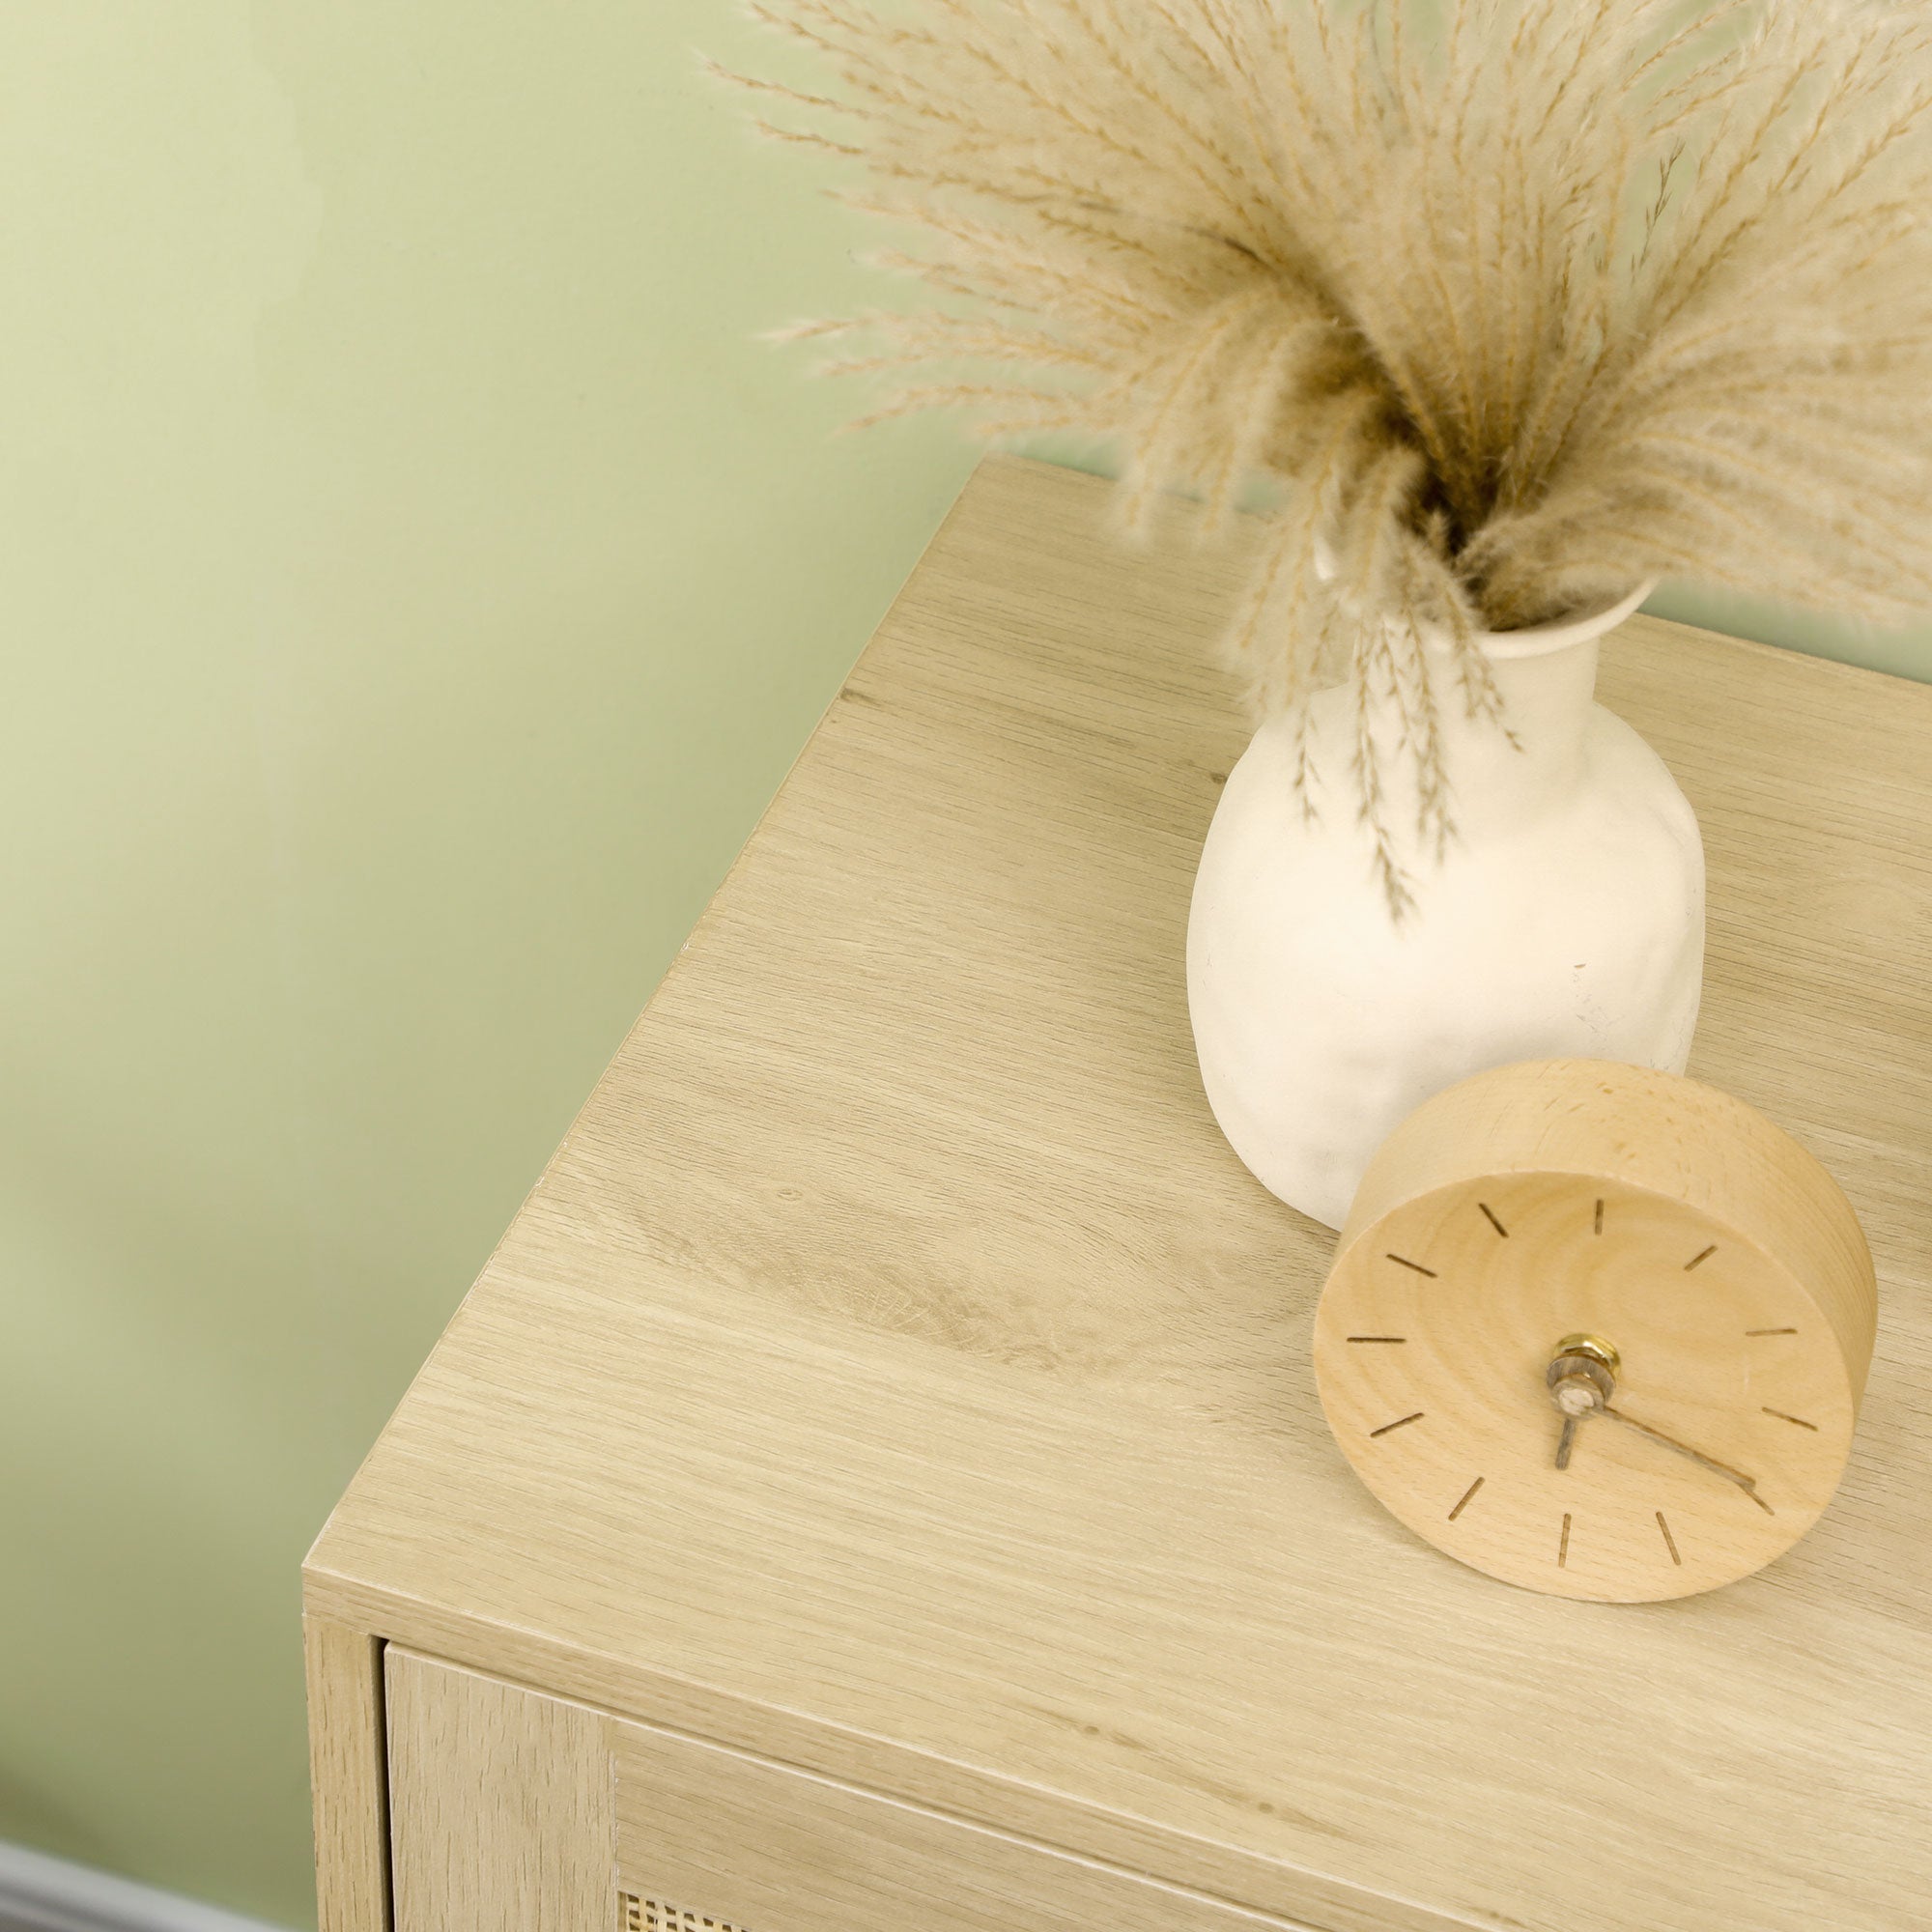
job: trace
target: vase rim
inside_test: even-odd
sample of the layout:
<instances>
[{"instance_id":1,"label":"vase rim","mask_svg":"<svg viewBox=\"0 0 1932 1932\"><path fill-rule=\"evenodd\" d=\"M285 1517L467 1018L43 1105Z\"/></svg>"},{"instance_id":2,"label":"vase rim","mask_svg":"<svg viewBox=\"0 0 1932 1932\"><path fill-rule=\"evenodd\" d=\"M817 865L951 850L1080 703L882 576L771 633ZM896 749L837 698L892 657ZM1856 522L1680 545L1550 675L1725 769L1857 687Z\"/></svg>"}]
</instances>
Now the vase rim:
<instances>
[{"instance_id":1,"label":"vase rim","mask_svg":"<svg viewBox=\"0 0 1932 1932\"><path fill-rule=\"evenodd\" d=\"M1648 578L1620 598L1540 625L1508 632L1476 631L1472 640L1491 660L1522 660L1548 654L1603 635L1634 612L1659 585L1661 579ZM1318 536L1315 546L1315 566L1318 577L1324 581L1333 579L1337 566L1328 542ZM1426 626L1423 634L1431 644L1446 642L1446 633Z\"/></svg>"},{"instance_id":2,"label":"vase rim","mask_svg":"<svg viewBox=\"0 0 1932 1932\"><path fill-rule=\"evenodd\" d=\"M1487 657L1498 660L1525 659L1540 656L1600 637L1633 613L1657 586L1658 579L1644 581L1621 598L1541 625L1509 632L1478 632L1474 640Z\"/></svg>"}]
</instances>

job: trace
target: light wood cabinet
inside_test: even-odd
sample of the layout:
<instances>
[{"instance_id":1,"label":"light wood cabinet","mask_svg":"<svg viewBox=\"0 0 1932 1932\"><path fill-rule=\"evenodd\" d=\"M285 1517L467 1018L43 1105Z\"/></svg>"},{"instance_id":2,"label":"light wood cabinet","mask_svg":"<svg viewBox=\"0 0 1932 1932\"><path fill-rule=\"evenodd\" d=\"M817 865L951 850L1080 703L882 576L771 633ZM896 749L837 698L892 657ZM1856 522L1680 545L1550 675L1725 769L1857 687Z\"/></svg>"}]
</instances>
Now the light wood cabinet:
<instances>
[{"instance_id":1,"label":"light wood cabinet","mask_svg":"<svg viewBox=\"0 0 1932 1932\"><path fill-rule=\"evenodd\" d=\"M1181 946L1193 859L1242 729L1210 646L1238 561L1191 545L1183 507L1146 552L1113 547L1097 482L999 459L982 467L320 1538L304 1574L324 1932L1910 1932L1932 1916L1932 690L1639 618L1606 647L1603 693L1671 762L1706 826L1712 912L1707 1007L1693 1065L1796 1132L1843 1181L1872 1239L1882 1298L1878 1347L1847 1485L1815 1533L1758 1577L1682 1604L1599 1607L1519 1593L1445 1560L1378 1511L1325 1433L1313 1391L1309 1329L1332 1239L1264 1195L1219 1140L1194 1078Z\"/></svg>"},{"instance_id":2,"label":"light wood cabinet","mask_svg":"<svg viewBox=\"0 0 1932 1932\"><path fill-rule=\"evenodd\" d=\"M1054 1932L1264 1932L1287 1923L848 1784L439 1662L391 1645L385 1657L397 1932L522 1932L522 1928L616 1925L625 1932L680 1932L688 1924L722 1932L1010 1932L1015 1925Z\"/></svg>"}]
</instances>

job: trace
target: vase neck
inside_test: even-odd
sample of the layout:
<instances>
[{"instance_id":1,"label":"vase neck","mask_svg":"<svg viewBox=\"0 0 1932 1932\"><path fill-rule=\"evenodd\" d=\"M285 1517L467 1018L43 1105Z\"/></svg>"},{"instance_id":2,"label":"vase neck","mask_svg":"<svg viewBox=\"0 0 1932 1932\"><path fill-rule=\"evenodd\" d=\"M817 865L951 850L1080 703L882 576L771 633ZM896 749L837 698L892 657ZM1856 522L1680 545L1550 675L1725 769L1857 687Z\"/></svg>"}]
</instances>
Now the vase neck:
<instances>
[{"instance_id":1,"label":"vase neck","mask_svg":"<svg viewBox=\"0 0 1932 1932\"><path fill-rule=\"evenodd\" d=\"M1502 730L1487 720L1472 721L1446 653L1430 651L1431 673L1437 691L1447 774L1452 786L1456 822L1466 838L1498 831L1557 807L1573 793L1583 772L1583 748L1592 707L1599 651L1598 638L1588 636L1532 655L1491 657L1492 673L1503 701Z\"/></svg>"},{"instance_id":2,"label":"vase neck","mask_svg":"<svg viewBox=\"0 0 1932 1932\"><path fill-rule=\"evenodd\" d=\"M1453 654L1445 640L1431 639L1422 654L1435 702L1440 777L1447 781L1449 813L1463 847L1506 838L1564 808L1585 777L1585 755L1598 657L1598 633L1592 630L1533 652L1499 650L1486 654L1502 706L1500 723L1491 717L1471 718ZM1370 697L1366 718L1356 719L1356 693L1344 687L1325 694L1314 709L1313 764L1321 777L1315 794L1322 814L1337 806L1352 816L1351 778L1360 766L1359 725L1364 723L1374 743L1381 791L1377 815L1402 869L1420 879L1435 870L1435 843L1424 828L1412 713L1384 685Z\"/></svg>"}]
</instances>

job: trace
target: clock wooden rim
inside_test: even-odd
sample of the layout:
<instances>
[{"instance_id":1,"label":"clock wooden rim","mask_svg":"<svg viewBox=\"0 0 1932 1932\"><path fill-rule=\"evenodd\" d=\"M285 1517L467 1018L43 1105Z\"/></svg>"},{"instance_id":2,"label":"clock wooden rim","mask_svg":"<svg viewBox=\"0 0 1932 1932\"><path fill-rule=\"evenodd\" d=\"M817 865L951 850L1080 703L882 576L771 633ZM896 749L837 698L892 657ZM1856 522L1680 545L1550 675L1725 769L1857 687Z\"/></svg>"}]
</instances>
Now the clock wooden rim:
<instances>
[{"instance_id":1,"label":"clock wooden rim","mask_svg":"<svg viewBox=\"0 0 1932 1932\"><path fill-rule=\"evenodd\" d=\"M1876 1320L1876 1285L1868 1248L1848 1200L1814 1156L1745 1102L1694 1080L1615 1063L1572 1060L1517 1064L1475 1076L1423 1103L1390 1137L1368 1170L1343 1232L1316 1324L1314 1355L1322 1406L1348 1462L1386 1508L1448 1555L1512 1583L1561 1596L1606 1602L1656 1602L1734 1582L1792 1547L1828 1504L1841 1475L1868 1367ZM1569 1222L1572 1187L1588 1235L1591 1190L1611 1198L1611 1222L1598 1199L1595 1233L1650 1226L1648 1243L1681 1209L1713 1239L1711 1293L1735 1300L1740 1265L1790 1307L1820 1351L1791 1368L1809 1397L1767 1416L1816 1416L1787 1446L1757 1444L1767 1517L1701 1523L1689 1542L1650 1506L1663 1500L1673 1520L1692 1499L1647 1496L1637 1535L1627 1503L1656 1479L1639 1468L1612 1469L1631 1445L1591 1436L1594 1479L1575 1498L1591 1512L1593 1575L1524 1555L1520 1527L1572 1501L1524 1492L1521 1464L1491 1497L1515 1513L1473 1539L1444 1520L1442 1445L1480 1443L1493 1426L1515 1431L1507 1406L1484 1421L1489 1362L1508 1361L1511 1389L1534 1374L1522 1316L1544 1293L1533 1261ZM1454 1324L1473 1312L1466 1284L1480 1282L1507 1233L1485 1203L1523 1202L1513 1267L1494 1280L1491 1313L1457 1345ZM1456 1384L1440 1380L1471 1338L1478 1340L1482 1362ZM1401 1444L1396 1463L1360 1435L1385 1402L1390 1424L1368 1433ZM1723 1358L1696 1343L1679 1366L1717 1373ZM1406 1384L1396 1364L1420 1350L1434 1379ZM1381 1338L1411 1337L1402 1353L1343 1346ZM1620 1279L1660 1284L1597 1270L1598 1293L1621 1297ZM1680 1433L1710 1445L1690 1409ZM1428 1452L1429 1433L1447 1424L1452 1434ZM1456 1280L1465 1285L1454 1300L1436 1299ZM1569 1546L1572 1516L1562 1513L1560 1537ZM1462 1200L1467 1218L1438 1204ZM1412 1399L1386 1402L1406 1384Z\"/></svg>"},{"instance_id":2,"label":"clock wooden rim","mask_svg":"<svg viewBox=\"0 0 1932 1932\"><path fill-rule=\"evenodd\" d=\"M1811 1294L1838 1345L1856 1404L1865 1386L1875 1338L1877 1298L1874 1264L1863 1232L1842 1189L1817 1157L1755 1108L1721 1090L1692 1078L1615 1062L1573 1058L1514 1063L1477 1074L1438 1093L1406 1117L1370 1161L1338 1240L1331 1275L1365 1233L1399 1206L1423 1194L1494 1175L1550 1172L1602 1177L1687 1204L1776 1260Z\"/></svg>"}]
</instances>

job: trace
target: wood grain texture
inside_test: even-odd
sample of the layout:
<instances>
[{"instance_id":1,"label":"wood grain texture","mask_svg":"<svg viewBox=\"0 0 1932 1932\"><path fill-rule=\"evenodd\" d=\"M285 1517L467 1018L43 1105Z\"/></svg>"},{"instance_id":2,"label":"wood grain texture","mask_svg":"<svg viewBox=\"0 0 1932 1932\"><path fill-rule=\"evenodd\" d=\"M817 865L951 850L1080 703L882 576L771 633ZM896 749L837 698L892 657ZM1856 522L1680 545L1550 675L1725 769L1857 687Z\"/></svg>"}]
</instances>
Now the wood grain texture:
<instances>
[{"instance_id":1,"label":"wood grain texture","mask_svg":"<svg viewBox=\"0 0 1932 1932\"><path fill-rule=\"evenodd\" d=\"M619 1881L627 1889L760 1932L1295 1932L1284 1918L1264 1916L863 1790L637 1723L612 1719Z\"/></svg>"},{"instance_id":2,"label":"wood grain texture","mask_svg":"<svg viewBox=\"0 0 1932 1932\"><path fill-rule=\"evenodd\" d=\"M721 1919L747 1932L1302 1932L1290 1924L823 1777L506 1684L489 1676L394 1650L392 1670L406 1679L398 1747L409 1754L398 1832L418 1847L431 1833L456 1833L455 1856L442 1858L436 1911L404 1905L404 1932L425 1925L536 1925L532 1863L540 1853L556 1864L565 1849L582 1927L600 1926L624 1895L681 1907L701 1926ZM486 1876L523 1901L521 1918L482 1889ZM428 1887L412 1854L405 1897ZM609 1838L614 1806L614 1869Z\"/></svg>"},{"instance_id":3,"label":"wood grain texture","mask_svg":"<svg viewBox=\"0 0 1932 1932\"><path fill-rule=\"evenodd\" d=\"M1067 472L997 460L971 485L316 1547L307 1580L315 1608L446 1657L1337 1932L1475 1925L1550 1932L1893 1932L1932 1896L1932 690L1640 619L1606 643L1602 694L1659 748L1703 816L1712 871L1708 992L1692 1070L1760 1107L1826 1160L1859 1209L1878 1263L1883 1313L1858 1440L1837 1504L1796 1550L1734 1588L1674 1605L1607 1608L1529 1597L1443 1560L1365 1499L1320 1416L1308 1337L1333 1240L1264 1193L1219 1139L1198 1089L1185 1016L1182 940L1194 857L1243 729L1210 652L1241 558L1191 546L1182 510L1146 552L1107 540L1104 486ZM1582 1698L1605 1714L1586 1743L1556 1717Z\"/></svg>"},{"instance_id":4,"label":"wood grain texture","mask_svg":"<svg viewBox=\"0 0 1932 1932\"><path fill-rule=\"evenodd\" d=\"M1480 1073L1434 1096L1397 1127L1365 1173L1318 1311L1313 1353L1324 1410L1357 1474L1401 1520L1447 1553L1520 1585L1595 1601L1655 1601L1715 1588L1763 1566L1805 1533L1831 1499L1847 1457L1877 1315L1871 1256L1843 1193L1813 1156L1756 1111L1707 1084L1635 1066L1572 1059L1526 1063ZM1580 1333L1607 1344L1610 1407L1729 1469L1730 1478L1608 1417L1578 1419L1566 1445L1546 1377L1564 1338Z\"/></svg>"},{"instance_id":5,"label":"wood grain texture","mask_svg":"<svg viewBox=\"0 0 1932 1932\"><path fill-rule=\"evenodd\" d=\"M325 1617L310 1615L302 1619L316 1855L319 1932L389 1932L388 1818L381 1642Z\"/></svg>"},{"instance_id":6,"label":"wood grain texture","mask_svg":"<svg viewBox=\"0 0 1932 1932\"><path fill-rule=\"evenodd\" d=\"M605 1932L617 1921L611 1758L603 1717L578 1704L549 1698L511 1684L457 1671L390 1644L384 1657L389 1722L395 1932Z\"/></svg>"},{"instance_id":7,"label":"wood grain texture","mask_svg":"<svg viewBox=\"0 0 1932 1932\"><path fill-rule=\"evenodd\" d=\"M1337 1246L1346 1253L1397 1201L1481 1173L1548 1171L1601 1176L1684 1205L1765 1254L1797 1277L1828 1325L1852 1391L1861 1393L1868 1376L1877 1316L1876 1286L1871 1249L1840 1184L1808 1149L1731 1092L1647 1068L1583 1061L1551 1061L1492 1070L1452 1087L1413 1112L1384 1143L1365 1174ZM1598 1219L1592 1236L1617 1236Z\"/></svg>"}]
</instances>

